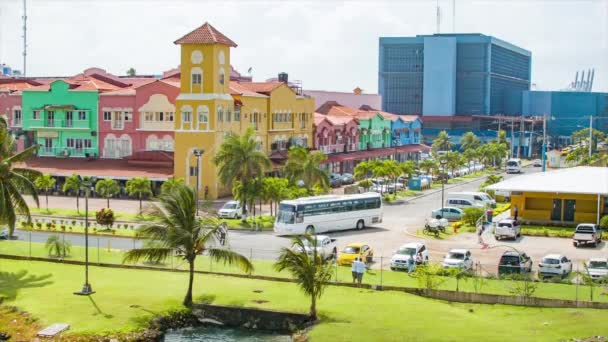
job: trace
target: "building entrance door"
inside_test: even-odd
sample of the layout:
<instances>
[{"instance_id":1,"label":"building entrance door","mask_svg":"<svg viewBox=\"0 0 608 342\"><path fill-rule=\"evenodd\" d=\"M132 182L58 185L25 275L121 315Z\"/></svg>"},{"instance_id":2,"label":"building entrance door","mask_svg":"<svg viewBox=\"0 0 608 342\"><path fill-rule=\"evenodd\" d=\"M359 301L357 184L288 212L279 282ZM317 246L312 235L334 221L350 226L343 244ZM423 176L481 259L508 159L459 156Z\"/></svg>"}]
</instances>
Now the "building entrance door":
<instances>
[{"instance_id":1,"label":"building entrance door","mask_svg":"<svg viewBox=\"0 0 608 342\"><path fill-rule=\"evenodd\" d=\"M576 202L576 201L571 199L567 199L565 200L564 201L564 210L563 221L572 222L574 221Z\"/></svg>"},{"instance_id":2,"label":"building entrance door","mask_svg":"<svg viewBox=\"0 0 608 342\"><path fill-rule=\"evenodd\" d=\"M551 220L554 221L561 221L562 219L562 200L560 199L553 199L553 207L551 213Z\"/></svg>"}]
</instances>

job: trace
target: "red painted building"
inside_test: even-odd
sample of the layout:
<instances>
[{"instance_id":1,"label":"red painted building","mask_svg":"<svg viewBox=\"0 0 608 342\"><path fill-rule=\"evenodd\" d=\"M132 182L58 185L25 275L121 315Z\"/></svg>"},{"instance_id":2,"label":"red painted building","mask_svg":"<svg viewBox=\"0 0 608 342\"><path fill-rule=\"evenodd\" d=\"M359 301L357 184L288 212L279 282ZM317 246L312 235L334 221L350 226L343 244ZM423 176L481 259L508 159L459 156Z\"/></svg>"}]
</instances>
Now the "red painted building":
<instances>
[{"instance_id":1,"label":"red painted building","mask_svg":"<svg viewBox=\"0 0 608 342\"><path fill-rule=\"evenodd\" d=\"M118 159L153 151L173 152L174 140L174 126L175 100L179 92L179 84L171 80L157 80L152 79L135 86L121 89L100 94L100 106L99 110L100 116L99 126L100 142L100 154L102 158Z\"/></svg>"}]
</instances>

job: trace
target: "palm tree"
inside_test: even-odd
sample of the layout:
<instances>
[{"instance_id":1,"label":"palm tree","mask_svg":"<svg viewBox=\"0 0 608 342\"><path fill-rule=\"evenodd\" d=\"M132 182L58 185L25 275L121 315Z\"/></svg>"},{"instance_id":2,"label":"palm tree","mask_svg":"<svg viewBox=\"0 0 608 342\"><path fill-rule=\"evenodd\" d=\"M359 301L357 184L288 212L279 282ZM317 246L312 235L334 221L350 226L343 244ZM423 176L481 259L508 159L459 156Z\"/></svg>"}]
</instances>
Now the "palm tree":
<instances>
[{"instance_id":1,"label":"palm tree","mask_svg":"<svg viewBox=\"0 0 608 342\"><path fill-rule=\"evenodd\" d=\"M435 160L429 159L425 159L419 162L419 167L424 173L428 175L431 174L432 176L432 171L438 168L438 164Z\"/></svg>"},{"instance_id":2,"label":"palm tree","mask_svg":"<svg viewBox=\"0 0 608 342\"><path fill-rule=\"evenodd\" d=\"M175 253L189 264L189 279L188 288L182 304L188 307L192 306L192 295L195 261L197 257L205 252L214 260L237 265L247 272L253 271L253 266L247 258L235 252L218 247L220 242L216 240L217 233L221 226L219 221L214 217L204 215L200 218L196 216L197 200L193 189L183 184L179 184L170 192L161 194L158 203L151 204L150 211L153 221L139 228L137 232L138 236L145 237L151 242L140 248L128 251L123 258L123 263L136 262L143 259L157 261L165 260Z\"/></svg>"},{"instance_id":3,"label":"palm tree","mask_svg":"<svg viewBox=\"0 0 608 342\"><path fill-rule=\"evenodd\" d=\"M4 224L8 225L10 236L14 232L17 215L24 215L27 219L27 223L31 225L31 217L28 205L23 197L23 194L31 194L37 206L39 206L38 194L35 186L32 181L42 174L37 171L25 168L15 167L14 164L23 162L36 153L38 145L32 146L16 154L16 143L13 137L4 126L0 126L0 224Z\"/></svg>"},{"instance_id":4,"label":"palm tree","mask_svg":"<svg viewBox=\"0 0 608 342\"><path fill-rule=\"evenodd\" d=\"M104 198L106 198L107 202L107 208L109 208L109 199L119 193L120 189L118 184L115 180L107 178L109 179L103 179L98 181L95 186L95 192L99 194Z\"/></svg>"},{"instance_id":5,"label":"palm tree","mask_svg":"<svg viewBox=\"0 0 608 342\"><path fill-rule=\"evenodd\" d=\"M488 186L500 182L503 178L502 176L496 175L491 175L487 176L484 182L481 187L483 189Z\"/></svg>"},{"instance_id":6,"label":"palm tree","mask_svg":"<svg viewBox=\"0 0 608 342\"><path fill-rule=\"evenodd\" d=\"M317 301L322 295L324 290L332 276L332 265L323 258L317 251L316 245L318 240L315 237L308 235L295 237L292 242L292 248L282 248L281 253L275 265L275 269L280 272L286 270L290 272L303 292L311 298L311 303L309 315L313 320L317 320L317 312L316 305ZM312 247L312 254L305 253L307 245Z\"/></svg>"},{"instance_id":7,"label":"palm tree","mask_svg":"<svg viewBox=\"0 0 608 342\"><path fill-rule=\"evenodd\" d=\"M46 202L46 206L47 212L49 211L48 204L48 193L54 186L56 182L55 178L54 178L49 174L44 174L37 177L34 182L36 188L45 192Z\"/></svg>"},{"instance_id":8,"label":"palm tree","mask_svg":"<svg viewBox=\"0 0 608 342\"><path fill-rule=\"evenodd\" d=\"M416 171L416 164L415 162L411 160L407 160L399 165L400 171L400 172L410 180L412 176Z\"/></svg>"},{"instance_id":9,"label":"palm tree","mask_svg":"<svg viewBox=\"0 0 608 342\"><path fill-rule=\"evenodd\" d=\"M441 131L433 141L432 146L433 151L437 152L438 151L446 151L451 149L452 147L452 143L450 142L448 133L444 130L445 131Z\"/></svg>"},{"instance_id":10,"label":"palm tree","mask_svg":"<svg viewBox=\"0 0 608 342\"><path fill-rule=\"evenodd\" d=\"M255 134L254 129L250 128L241 136L231 133L227 137L212 161L219 167L218 173L220 181L224 186L232 186L233 190L235 182L240 182L243 189L247 189L250 181L257 177L263 175L264 170L271 168L271 162L264 152L258 150L258 144L255 139ZM239 196L243 213L246 214L246 206L247 200L246 196ZM242 218L245 219L245 214Z\"/></svg>"},{"instance_id":11,"label":"palm tree","mask_svg":"<svg viewBox=\"0 0 608 342\"><path fill-rule=\"evenodd\" d=\"M142 199L144 196L148 196L152 195L151 184L148 178L132 178L126 182L126 189L127 193L131 196L137 196L139 200L140 207L139 211L141 215L142 210Z\"/></svg>"},{"instance_id":12,"label":"palm tree","mask_svg":"<svg viewBox=\"0 0 608 342\"><path fill-rule=\"evenodd\" d=\"M83 186L83 184L82 180L80 176L76 174L73 174L73 175L66 178L62 190L65 194L66 193L70 192L75 193L77 201L77 213L79 213L79 199L80 191Z\"/></svg>"},{"instance_id":13,"label":"palm tree","mask_svg":"<svg viewBox=\"0 0 608 342\"><path fill-rule=\"evenodd\" d=\"M161 186L161 193L166 193L171 191L178 185L184 184L185 183L183 178L179 178L171 177L165 181Z\"/></svg>"},{"instance_id":14,"label":"palm tree","mask_svg":"<svg viewBox=\"0 0 608 342\"><path fill-rule=\"evenodd\" d=\"M465 161L468 168L470 174L471 169L470 171L471 162L476 160L478 157L478 149L476 148L470 148L463 151L462 156Z\"/></svg>"},{"instance_id":15,"label":"palm tree","mask_svg":"<svg viewBox=\"0 0 608 342\"><path fill-rule=\"evenodd\" d=\"M477 148L480 144L480 141L478 137L472 132L466 132L462 137L460 141L461 143L461 150L464 151Z\"/></svg>"},{"instance_id":16,"label":"palm tree","mask_svg":"<svg viewBox=\"0 0 608 342\"><path fill-rule=\"evenodd\" d=\"M271 215L276 215L276 207L279 202L284 199L288 197L288 180L284 178L274 177L267 177L262 180L263 184L263 191L265 199L270 202L270 207Z\"/></svg>"},{"instance_id":17,"label":"palm tree","mask_svg":"<svg viewBox=\"0 0 608 342\"><path fill-rule=\"evenodd\" d=\"M318 151L309 152L306 148L299 147L292 147L288 153L288 159L285 166L285 175L294 184L301 180L303 181L306 188L310 193L314 185L318 185L326 189L329 185L328 175L320 166L321 162L327 158L326 155Z\"/></svg>"},{"instance_id":18,"label":"palm tree","mask_svg":"<svg viewBox=\"0 0 608 342\"><path fill-rule=\"evenodd\" d=\"M373 167L371 163L370 162L362 161L357 164L354 169L354 178L358 180L367 180L369 177L372 171Z\"/></svg>"},{"instance_id":19,"label":"palm tree","mask_svg":"<svg viewBox=\"0 0 608 342\"><path fill-rule=\"evenodd\" d=\"M47 249L49 256L62 257L66 257L70 253L71 249L71 245L69 241L64 241L59 235L56 234L49 236L45 244L45 248Z\"/></svg>"}]
</instances>

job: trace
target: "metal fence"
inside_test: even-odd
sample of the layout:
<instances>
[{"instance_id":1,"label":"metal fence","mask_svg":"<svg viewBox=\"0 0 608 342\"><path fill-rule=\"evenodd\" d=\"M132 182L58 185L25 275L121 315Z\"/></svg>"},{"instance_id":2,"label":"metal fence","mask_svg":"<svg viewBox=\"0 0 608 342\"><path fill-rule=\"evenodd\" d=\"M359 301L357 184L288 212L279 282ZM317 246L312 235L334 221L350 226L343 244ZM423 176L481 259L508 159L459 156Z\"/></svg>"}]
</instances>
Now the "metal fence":
<instances>
[{"instance_id":1,"label":"metal fence","mask_svg":"<svg viewBox=\"0 0 608 342\"><path fill-rule=\"evenodd\" d=\"M450 269L431 259L428 273L419 264L410 273L407 268L392 262L391 256L379 255L368 258L366 263L367 267L361 282L378 288L390 286L416 288L427 288L430 284L436 289L504 295L528 295L546 298L608 302L608 287L600 282L587 282L581 274L585 271L582 267L575 265L571 273L565 277L538 278L536 270L530 273L521 273L516 269L499 272L498 265L476 263L469 269ZM195 270L200 271L256 276L291 278L289 273L276 271L274 264L280 253L280 249L270 249L236 248L231 249L249 258L255 267L251 273L246 273L236 266L216 261L206 255L198 256L195 265ZM56 254L56 250L50 255L43 242L32 241L32 234L24 233L19 240L0 241L0 254L60 260L85 261L85 247L72 245L70 250L65 256ZM123 257L127 250L140 247L143 241L135 239L114 239L98 236L89 237L89 261L91 265L102 264L123 264ZM167 259L159 262L143 261L136 265L171 270L188 270L188 265L179 255L173 255ZM351 267L346 261L340 266L333 257L327 261L333 269L332 282L349 283L354 282ZM69 240L69 234L59 234L61 239ZM90 275L94 277L94 270Z\"/></svg>"}]
</instances>

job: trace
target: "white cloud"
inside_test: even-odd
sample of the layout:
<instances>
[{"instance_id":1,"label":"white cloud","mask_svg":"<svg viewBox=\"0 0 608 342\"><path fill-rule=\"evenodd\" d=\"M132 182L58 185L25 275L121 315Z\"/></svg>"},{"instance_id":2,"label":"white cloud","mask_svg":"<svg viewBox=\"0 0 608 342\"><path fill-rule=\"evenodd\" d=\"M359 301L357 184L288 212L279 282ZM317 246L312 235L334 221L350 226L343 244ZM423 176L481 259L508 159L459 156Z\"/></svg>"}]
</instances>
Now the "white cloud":
<instances>
[{"instance_id":1,"label":"white cloud","mask_svg":"<svg viewBox=\"0 0 608 342\"><path fill-rule=\"evenodd\" d=\"M289 72L291 79L301 79L306 88L350 91L357 85L369 92L377 91L378 41L379 36L408 36L433 33L435 29L435 0L394 1L216 1L104 0L28 0L28 75L71 75L93 65L121 75L132 65L139 73L158 74L179 64L179 49L172 42L207 20L240 45L232 51L232 64L243 72L253 66L255 79L274 78L279 71ZM477 32L492 35L533 51L533 82L545 89L561 89L573 79L576 70L596 67L595 91L608 91L608 0L529 1L517 0L457 0L456 27L458 32ZM21 69L21 0L0 0L0 60ZM442 0L442 32L452 32L452 0Z\"/></svg>"}]
</instances>

